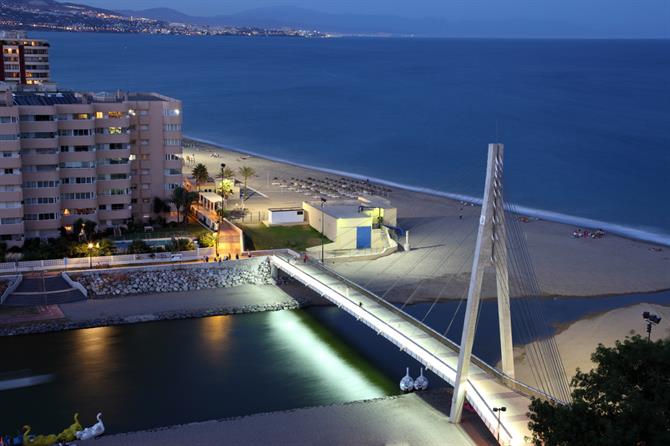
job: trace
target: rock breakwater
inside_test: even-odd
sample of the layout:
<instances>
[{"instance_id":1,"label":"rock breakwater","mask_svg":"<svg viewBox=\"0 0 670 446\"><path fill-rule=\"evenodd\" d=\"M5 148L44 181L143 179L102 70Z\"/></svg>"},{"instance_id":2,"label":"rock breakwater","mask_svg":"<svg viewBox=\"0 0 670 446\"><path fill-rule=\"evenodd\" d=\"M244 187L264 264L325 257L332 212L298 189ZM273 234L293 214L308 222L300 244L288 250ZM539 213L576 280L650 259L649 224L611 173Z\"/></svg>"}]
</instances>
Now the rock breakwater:
<instances>
[{"instance_id":1,"label":"rock breakwater","mask_svg":"<svg viewBox=\"0 0 670 446\"><path fill-rule=\"evenodd\" d=\"M271 274L271 269L268 259L250 259L245 260L193 265L166 269L148 268L107 272L88 272L72 277L89 291L91 297L119 296L150 293L176 292L215 288L233 287L246 284L252 284L261 285L274 284Z\"/></svg>"}]
</instances>

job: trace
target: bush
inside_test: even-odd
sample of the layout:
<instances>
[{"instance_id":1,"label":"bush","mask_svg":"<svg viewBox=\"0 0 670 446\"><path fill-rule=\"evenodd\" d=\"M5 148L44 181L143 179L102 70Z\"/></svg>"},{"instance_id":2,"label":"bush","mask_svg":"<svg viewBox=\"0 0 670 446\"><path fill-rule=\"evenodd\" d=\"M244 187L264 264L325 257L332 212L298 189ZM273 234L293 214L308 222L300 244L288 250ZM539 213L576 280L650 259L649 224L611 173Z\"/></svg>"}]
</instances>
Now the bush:
<instances>
[{"instance_id":1,"label":"bush","mask_svg":"<svg viewBox=\"0 0 670 446\"><path fill-rule=\"evenodd\" d=\"M127 254L137 254L148 253L152 252L152 248L143 240L135 240L127 247Z\"/></svg>"},{"instance_id":2,"label":"bush","mask_svg":"<svg viewBox=\"0 0 670 446\"><path fill-rule=\"evenodd\" d=\"M167 250L174 252L187 251L194 250L195 246L191 240L186 238L173 238L169 245L168 244Z\"/></svg>"},{"instance_id":3,"label":"bush","mask_svg":"<svg viewBox=\"0 0 670 446\"><path fill-rule=\"evenodd\" d=\"M207 232L198 236L197 241L199 246L202 247L211 247L215 245L216 237L216 233Z\"/></svg>"}]
</instances>

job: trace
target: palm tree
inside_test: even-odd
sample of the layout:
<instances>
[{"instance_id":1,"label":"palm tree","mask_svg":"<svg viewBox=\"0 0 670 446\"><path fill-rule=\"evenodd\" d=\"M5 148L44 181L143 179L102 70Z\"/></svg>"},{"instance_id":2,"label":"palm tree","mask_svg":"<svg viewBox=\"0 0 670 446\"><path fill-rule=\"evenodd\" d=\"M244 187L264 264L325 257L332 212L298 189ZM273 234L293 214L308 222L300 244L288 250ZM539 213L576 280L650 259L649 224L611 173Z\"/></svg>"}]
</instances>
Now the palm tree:
<instances>
[{"instance_id":1,"label":"palm tree","mask_svg":"<svg viewBox=\"0 0 670 446\"><path fill-rule=\"evenodd\" d=\"M235 173L236 172L232 169L228 167L225 167L223 170L223 179L230 179L234 177Z\"/></svg>"},{"instance_id":2,"label":"palm tree","mask_svg":"<svg viewBox=\"0 0 670 446\"><path fill-rule=\"evenodd\" d=\"M198 193L194 192L189 192L184 187L178 186L173 190L171 198L168 201L174 204L177 211L177 220L178 224L181 221L180 214L183 211L184 216L187 213L191 206L198 198ZM184 220L185 223L185 217Z\"/></svg>"},{"instance_id":3,"label":"palm tree","mask_svg":"<svg viewBox=\"0 0 670 446\"><path fill-rule=\"evenodd\" d=\"M233 192L233 184L232 180L226 179L225 179L221 181L219 191L220 195L223 197L224 203L223 202L224 206L227 199L228 199ZM222 209L226 208L222 205Z\"/></svg>"},{"instance_id":4,"label":"palm tree","mask_svg":"<svg viewBox=\"0 0 670 446\"><path fill-rule=\"evenodd\" d=\"M207 168L203 163L198 163L192 170L192 174L196 183L197 190L199 191L199 187L202 183L206 183L209 178L209 174Z\"/></svg>"},{"instance_id":5,"label":"palm tree","mask_svg":"<svg viewBox=\"0 0 670 446\"><path fill-rule=\"evenodd\" d=\"M245 202L248 198L247 193L247 183L249 178L255 175L255 170L251 167L246 166L242 166L238 169L240 174L244 180L244 187L242 199L242 209L244 209Z\"/></svg>"}]
</instances>

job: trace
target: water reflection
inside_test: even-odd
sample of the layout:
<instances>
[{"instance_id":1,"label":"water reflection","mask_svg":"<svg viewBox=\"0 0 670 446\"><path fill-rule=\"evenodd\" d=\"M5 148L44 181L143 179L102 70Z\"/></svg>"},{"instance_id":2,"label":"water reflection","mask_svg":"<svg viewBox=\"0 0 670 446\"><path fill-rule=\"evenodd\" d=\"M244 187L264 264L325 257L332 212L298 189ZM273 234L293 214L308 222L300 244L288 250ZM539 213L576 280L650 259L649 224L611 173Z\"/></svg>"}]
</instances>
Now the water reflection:
<instances>
[{"instance_id":1,"label":"water reflection","mask_svg":"<svg viewBox=\"0 0 670 446\"><path fill-rule=\"evenodd\" d=\"M300 385L306 388L312 388L316 391L322 391L326 389L340 401L380 397L388 394L388 390L381 386L364 374L338 350L334 348L332 338L327 341L323 339L319 332L311 327L305 315L297 312L279 311L269 313L268 320L271 331L271 338L277 345L277 349L282 349L287 361L297 365L293 370L304 377ZM308 379L309 375L318 379Z\"/></svg>"},{"instance_id":2,"label":"water reflection","mask_svg":"<svg viewBox=\"0 0 670 446\"><path fill-rule=\"evenodd\" d=\"M215 316L203 318L198 331L201 340L200 347L207 356L212 361L220 360L222 356L229 347L231 332L234 321L233 316Z\"/></svg>"}]
</instances>

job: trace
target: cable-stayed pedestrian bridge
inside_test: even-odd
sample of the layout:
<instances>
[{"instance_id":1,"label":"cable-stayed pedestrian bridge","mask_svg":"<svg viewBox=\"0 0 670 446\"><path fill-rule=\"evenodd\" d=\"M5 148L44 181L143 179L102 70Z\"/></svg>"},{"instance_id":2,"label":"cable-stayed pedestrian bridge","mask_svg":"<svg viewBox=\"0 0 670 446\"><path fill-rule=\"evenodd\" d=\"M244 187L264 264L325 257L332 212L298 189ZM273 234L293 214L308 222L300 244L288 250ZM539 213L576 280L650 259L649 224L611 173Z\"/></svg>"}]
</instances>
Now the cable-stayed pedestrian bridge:
<instances>
[{"instance_id":1,"label":"cable-stayed pedestrian bridge","mask_svg":"<svg viewBox=\"0 0 670 446\"><path fill-rule=\"evenodd\" d=\"M390 341L454 387L450 416L450 422L460 422L464 403L466 399L501 445L520 445L529 442L528 412L531 397L537 397L561 403L570 399L570 388L553 335L546 332L546 324L541 307L519 298L516 335L528 334L526 352L537 388L514 380L515 372L512 331L511 294L539 299L541 290L514 207L503 203L503 145L490 143L489 148L484 193L474 249L460 345L446 338L451 322L443 335L423 323L440 298L439 293L421 321L402 311L412 299L414 292L409 293L403 307L397 307L385 300L386 291L381 297L331 270L321 262L310 261L291 251L275 252L269 257L275 272L279 270L316 292L353 316ZM481 307L481 296L485 270L493 270L495 274L501 358L500 371L471 354ZM442 265L442 261L433 259L437 271ZM468 257L456 272L460 272ZM463 297L453 317L461 307Z\"/></svg>"},{"instance_id":2,"label":"cable-stayed pedestrian bridge","mask_svg":"<svg viewBox=\"0 0 670 446\"><path fill-rule=\"evenodd\" d=\"M359 286L317 262L310 260L305 262L298 255L287 252L277 252L270 257L271 265L311 289L374 330L377 334L386 338L451 385L455 385L458 362L459 346L400 309L369 291ZM531 395L544 396L539 390L533 389L504 376L481 360L473 356L466 388L466 398L493 434L500 439L500 443L514 445L524 444L524 438L529 436L527 413ZM507 409L498 426L497 414L491 409L503 406Z\"/></svg>"}]
</instances>

